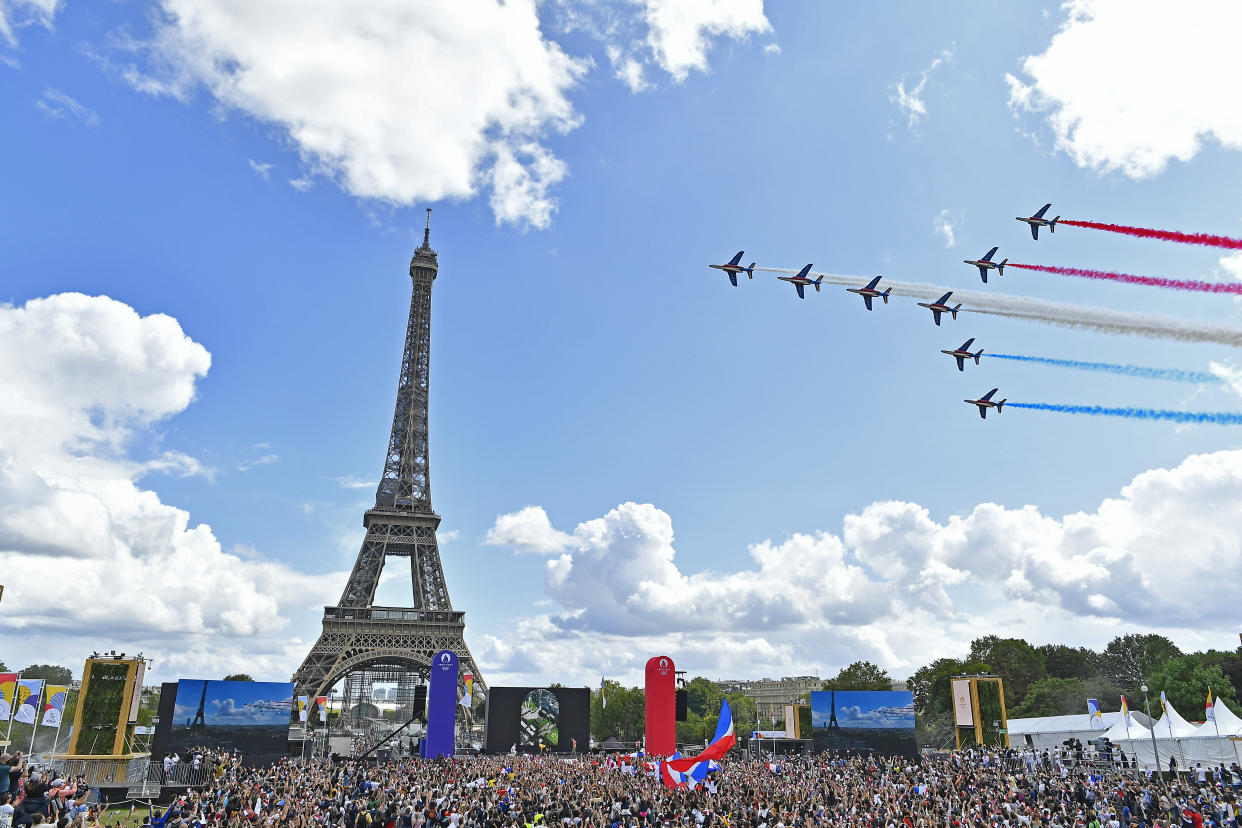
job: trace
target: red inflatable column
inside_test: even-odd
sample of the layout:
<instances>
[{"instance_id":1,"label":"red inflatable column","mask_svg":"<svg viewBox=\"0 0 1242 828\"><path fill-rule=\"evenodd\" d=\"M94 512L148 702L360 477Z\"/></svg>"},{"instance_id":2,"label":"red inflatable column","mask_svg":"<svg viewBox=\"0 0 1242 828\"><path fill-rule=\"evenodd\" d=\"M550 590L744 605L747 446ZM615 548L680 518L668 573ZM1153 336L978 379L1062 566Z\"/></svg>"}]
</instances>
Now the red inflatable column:
<instances>
[{"instance_id":1,"label":"red inflatable column","mask_svg":"<svg viewBox=\"0 0 1242 828\"><path fill-rule=\"evenodd\" d=\"M675 693L675 665L670 657L653 657L646 662L645 681L645 750L648 754L671 755L676 751Z\"/></svg>"}]
</instances>

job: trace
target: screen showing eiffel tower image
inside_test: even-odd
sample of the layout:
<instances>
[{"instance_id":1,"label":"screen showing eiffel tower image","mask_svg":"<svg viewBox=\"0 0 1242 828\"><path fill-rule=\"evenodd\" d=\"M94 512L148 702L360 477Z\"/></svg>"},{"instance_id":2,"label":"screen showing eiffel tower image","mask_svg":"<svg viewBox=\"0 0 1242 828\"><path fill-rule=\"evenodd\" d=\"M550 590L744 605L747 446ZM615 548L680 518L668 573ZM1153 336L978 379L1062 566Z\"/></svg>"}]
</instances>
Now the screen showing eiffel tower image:
<instances>
[{"instance_id":1,"label":"screen showing eiffel tower image","mask_svg":"<svg viewBox=\"0 0 1242 828\"><path fill-rule=\"evenodd\" d=\"M217 750L240 751L249 762L271 761L263 757L275 758L287 754L294 688L292 683L198 680L183 680L178 682L168 749L184 756L191 749L204 747Z\"/></svg>"},{"instance_id":2,"label":"screen showing eiffel tower image","mask_svg":"<svg viewBox=\"0 0 1242 828\"><path fill-rule=\"evenodd\" d=\"M843 691L818 691L810 693L813 742L815 751L832 750L860 751L884 755L916 755L918 750L912 692L906 691Z\"/></svg>"}]
</instances>

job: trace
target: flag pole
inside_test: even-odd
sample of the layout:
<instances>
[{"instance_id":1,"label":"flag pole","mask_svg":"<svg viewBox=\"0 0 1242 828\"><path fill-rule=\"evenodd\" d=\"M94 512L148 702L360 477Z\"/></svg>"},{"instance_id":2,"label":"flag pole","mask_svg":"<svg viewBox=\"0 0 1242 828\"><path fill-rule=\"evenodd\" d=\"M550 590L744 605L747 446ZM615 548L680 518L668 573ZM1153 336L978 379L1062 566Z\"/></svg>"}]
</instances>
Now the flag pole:
<instances>
[{"instance_id":1,"label":"flag pole","mask_svg":"<svg viewBox=\"0 0 1242 828\"><path fill-rule=\"evenodd\" d=\"M14 680L12 701L9 703L10 713L8 728L6 732L6 741L11 741L11 731L16 712L15 706L17 702L18 690L20 686L21 676L19 672Z\"/></svg>"}]
</instances>

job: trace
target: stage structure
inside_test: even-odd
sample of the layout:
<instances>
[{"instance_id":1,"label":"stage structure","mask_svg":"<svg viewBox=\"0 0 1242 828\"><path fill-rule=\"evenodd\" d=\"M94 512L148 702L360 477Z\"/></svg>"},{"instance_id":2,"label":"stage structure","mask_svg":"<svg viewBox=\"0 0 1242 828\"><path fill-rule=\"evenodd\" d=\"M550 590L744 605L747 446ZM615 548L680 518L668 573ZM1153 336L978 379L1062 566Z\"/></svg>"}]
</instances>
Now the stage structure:
<instances>
[{"instance_id":1,"label":"stage structure","mask_svg":"<svg viewBox=\"0 0 1242 828\"><path fill-rule=\"evenodd\" d=\"M464 613L453 608L446 585L435 533L442 519L431 508L428 423L432 287L438 272L437 254L429 245L430 209L422 243L414 252L409 268L412 295L389 442L374 507L364 513L365 538L338 605L325 607L321 635L293 677L297 695L326 696L334 685L345 679L345 694L340 717L333 716L333 725L377 733L396 725L373 720L372 694L375 684L395 685L400 723L412 717L416 687L428 679L433 654L446 649L456 654L464 671L473 673L476 698L487 687L464 640ZM388 558L408 558L412 584L412 604L402 607L373 605L382 569Z\"/></svg>"},{"instance_id":2,"label":"stage structure","mask_svg":"<svg viewBox=\"0 0 1242 828\"><path fill-rule=\"evenodd\" d=\"M1007 718L1002 678L992 675L953 676L950 683L954 713L956 745L960 749L964 742L986 746L1009 746Z\"/></svg>"}]
</instances>

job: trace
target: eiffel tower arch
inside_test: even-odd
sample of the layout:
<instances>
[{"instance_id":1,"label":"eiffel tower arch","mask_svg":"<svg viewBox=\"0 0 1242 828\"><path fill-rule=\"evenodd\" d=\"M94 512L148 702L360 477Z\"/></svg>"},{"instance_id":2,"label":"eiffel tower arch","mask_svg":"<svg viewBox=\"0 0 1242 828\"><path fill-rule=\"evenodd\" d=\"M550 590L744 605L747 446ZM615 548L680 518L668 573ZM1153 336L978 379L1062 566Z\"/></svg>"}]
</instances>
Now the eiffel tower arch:
<instances>
[{"instance_id":1,"label":"eiffel tower arch","mask_svg":"<svg viewBox=\"0 0 1242 828\"><path fill-rule=\"evenodd\" d=\"M454 609L448 594L436 537L441 518L432 510L428 452L428 401L430 362L431 293L438 270L437 254L429 246L430 209L422 245L414 251L410 266L412 295L390 438L374 506L363 514L366 535L339 602L324 608L321 634L293 677L298 695L323 696L337 683L348 678L347 686L370 688L372 681L397 680L400 694L411 697L413 685L429 677L431 657L444 648L457 653L462 670L473 672L475 685L484 691L487 687L464 640L465 612ZM374 605L382 567L389 558L408 558L411 573L412 603L402 607Z\"/></svg>"}]
</instances>

